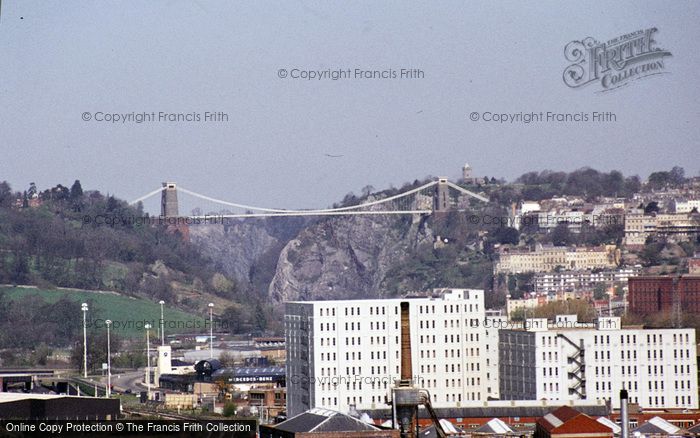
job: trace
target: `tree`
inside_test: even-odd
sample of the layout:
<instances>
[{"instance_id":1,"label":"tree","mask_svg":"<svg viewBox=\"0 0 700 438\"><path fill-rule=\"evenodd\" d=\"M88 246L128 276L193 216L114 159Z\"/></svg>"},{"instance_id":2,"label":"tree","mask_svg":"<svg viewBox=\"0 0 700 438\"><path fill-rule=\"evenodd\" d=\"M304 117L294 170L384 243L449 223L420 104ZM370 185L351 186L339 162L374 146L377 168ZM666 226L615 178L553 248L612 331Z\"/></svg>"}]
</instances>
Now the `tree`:
<instances>
[{"instance_id":1,"label":"tree","mask_svg":"<svg viewBox=\"0 0 700 438\"><path fill-rule=\"evenodd\" d=\"M604 193L608 196L622 195L624 191L624 187L625 181L623 176L621 172L614 170L608 174L603 176Z\"/></svg>"},{"instance_id":2,"label":"tree","mask_svg":"<svg viewBox=\"0 0 700 438\"><path fill-rule=\"evenodd\" d=\"M653 189L661 189L670 184L671 180L670 172L664 171L660 171L658 172L654 172L649 176L648 181L649 186Z\"/></svg>"},{"instance_id":3,"label":"tree","mask_svg":"<svg viewBox=\"0 0 700 438\"><path fill-rule=\"evenodd\" d=\"M33 197L38 194L38 190L35 183L34 182L30 182L30 184L29 188L27 192L28 197Z\"/></svg>"},{"instance_id":4,"label":"tree","mask_svg":"<svg viewBox=\"0 0 700 438\"><path fill-rule=\"evenodd\" d=\"M508 291L511 295L511 297L515 299L519 298L523 295L519 293L516 294L517 283L517 279L516 275L512 274L508 274L507 283L507 287Z\"/></svg>"},{"instance_id":5,"label":"tree","mask_svg":"<svg viewBox=\"0 0 700 438\"><path fill-rule=\"evenodd\" d=\"M26 255L22 252L18 251L14 253L14 261L11 272L10 279L13 284L25 284L29 281L30 275L29 264Z\"/></svg>"},{"instance_id":6,"label":"tree","mask_svg":"<svg viewBox=\"0 0 700 438\"><path fill-rule=\"evenodd\" d=\"M227 417L231 417L235 415L237 408L237 407L234 402L229 401L225 403L223 410L223 416Z\"/></svg>"},{"instance_id":7,"label":"tree","mask_svg":"<svg viewBox=\"0 0 700 438\"><path fill-rule=\"evenodd\" d=\"M659 206L657 201L651 201L644 209L644 213L648 215L649 215L653 213L658 213L660 210Z\"/></svg>"},{"instance_id":8,"label":"tree","mask_svg":"<svg viewBox=\"0 0 700 438\"><path fill-rule=\"evenodd\" d=\"M371 185L365 185L361 190L362 196L364 197L368 197L371 193L375 191L375 188Z\"/></svg>"},{"instance_id":9,"label":"tree","mask_svg":"<svg viewBox=\"0 0 700 438\"><path fill-rule=\"evenodd\" d=\"M557 315L572 314L576 314L578 322L592 322L596 316L596 311L590 303L584 300L567 300L565 301L553 301L537 307L535 308L534 313L536 318L543 318L554 319Z\"/></svg>"},{"instance_id":10,"label":"tree","mask_svg":"<svg viewBox=\"0 0 700 438\"><path fill-rule=\"evenodd\" d=\"M233 306L226 307L222 313L220 318L225 327L228 327L230 333L247 333L251 331L252 327L250 319L250 312L244 312L239 305L231 305Z\"/></svg>"},{"instance_id":11,"label":"tree","mask_svg":"<svg viewBox=\"0 0 700 438\"><path fill-rule=\"evenodd\" d=\"M524 321L526 318L527 309L523 307L520 307L511 312L509 316L511 321Z\"/></svg>"},{"instance_id":12,"label":"tree","mask_svg":"<svg viewBox=\"0 0 700 438\"><path fill-rule=\"evenodd\" d=\"M212 278L211 282L212 286L219 296L231 297L235 289L235 283L222 274L217 272Z\"/></svg>"},{"instance_id":13,"label":"tree","mask_svg":"<svg viewBox=\"0 0 700 438\"><path fill-rule=\"evenodd\" d=\"M519 233L517 229L510 227L499 227L494 234L494 238L498 243L505 244L510 244L517 245L519 242Z\"/></svg>"},{"instance_id":14,"label":"tree","mask_svg":"<svg viewBox=\"0 0 700 438\"><path fill-rule=\"evenodd\" d=\"M220 399L221 399L225 398L226 394L230 392L231 392L233 385L229 384L226 380L225 378L220 378L214 381L215 385L215 386L218 392L218 395Z\"/></svg>"},{"instance_id":15,"label":"tree","mask_svg":"<svg viewBox=\"0 0 700 438\"><path fill-rule=\"evenodd\" d=\"M534 280L535 274L532 272L526 272L524 273L520 273L516 274L517 290L522 293L523 296L525 292L534 292Z\"/></svg>"},{"instance_id":16,"label":"tree","mask_svg":"<svg viewBox=\"0 0 700 438\"><path fill-rule=\"evenodd\" d=\"M14 201L14 197L9 184L5 181L0 182L0 208L10 208Z\"/></svg>"},{"instance_id":17,"label":"tree","mask_svg":"<svg viewBox=\"0 0 700 438\"><path fill-rule=\"evenodd\" d=\"M51 355L52 351L45 343L40 343L36 348L30 355L30 363L39 365L44 366L47 364L47 358Z\"/></svg>"},{"instance_id":18,"label":"tree","mask_svg":"<svg viewBox=\"0 0 700 438\"><path fill-rule=\"evenodd\" d=\"M116 368L127 368L136 369L142 367L147 364L147 359L145 354L141 351L127 351L127 352L117 355L113 358L112 366Z\"/></svg>"},{"instance_id":19,"label":"tree","mask_svg":"<svg viewBox=\"0 0 700 438\"><path fill-rule=\"evenodd\" d=\"M551 233L551 239L552 243L556 246L564 246L568 245L574 241L573 237L566 223L559 223L553 230Z\"/></svg>"},{"instance_id":20,"label":"tree","mask_svg":"<svg viewBox=\"0 0 700 438\"><path fill-rule=\"evenodd\" d=\"M629 177L625 178L624 187L624 195L627 197L631 197L635 193L639 192L641 188L641 180L639 176L634 175Z\"/></svg>"},{"instance_id":21,"label":"tree","mask_svg":"<svg viewBox=\"0 0 700 438\"><path fill-rule=\"evenodd\" d=\"M73 184L70 189L70 196L71 200L78 200L82 198L83 194L83 190L81 184L79 180L75 180Z\"/></svg>"},{"instance_id":22,"label":"tree","mask_svg":"<svg viewBox=\"0 0 700 438\"><path fill-rule=\"evenodd\" d=\"M102 364L107 362L107 340L106 329L100 330L93 330L88 333L87 366L89 371L94 372L100 368ZM82 370L83 364L83 352L84 352L82 335L73 345L71 356L71 363L76 368ZM121 351L121 339L113 331L110 336L111 352Z\"/></svg>"},{"instance_id":23,"label":"tree","mask_svg":"<svg viewBox=\"0 0 700 438\"><path fill-rule=\"evenodd\" d=\"M540 184L538 172L534 171L533 171L525 173L516 179L516 182L519 183L526 185L535 185Z\"/></svg>"},{"instance_id":24,"label":"tree","mask_svg":"<svg viewBox=\"0 0 700 438\"><path fill-rule=\"evenodd\" d=\"M674 166L669 173L669 180L671 184L676 185L682 185L685 181L685 169L679 166Z\"/></svg>"},{"instance_id":25,"label":"tree","mask_svg":"<svg viewBox=\"0 0 700 438\"><path fill-rule=\"evenodd\" d=\"M235 364L234 356L229 352L227 351L223 351L219 356L219 360L222 367L233 367Z\"/></svg>"},{"instance_id":26,"label":"tree","mask_svg":"<svg viewBox=\"0 0 700 438\"><path fill-rule=\"evenodd\" d=\"M599 282L595 284L594 289L594 299L599 300L601 300L607 298L605 283L601 282Z\"/></svg>"},{"instance_id":27,"label":"tree","mask_svg":"<svg viewBox=\"0 0 700 438\"><path fill-rule=\"evenodd\" d=\"M664 248L665 244L661 242L656 242L650 239L650 240L646 242L643 249L640 254L640 256L646 266L650 266L659 265L661 262L661 252Z\"/></svg>"},{"instance_id":28,"label":"tree","mask_svg":"<svg viewBox=\"0 0 700 438\"><path fill-rule=\"evenodd\" d=\"M256 330L261 333L265 331L267 327L267 318L264 310L260 302L256 302L254 319L253 323Z\"/></svg>"},{"instance_id":29,"label":"tree","mask_svg":"<svg viewBox=\"0 0 700 438\"><path fill-rule=\"evenodd\" d=\"M616 284L614 287L614 294L616 298L623 298L624 296L624 289L622 285L620 284Z\"/></svg>"}]
</instances>

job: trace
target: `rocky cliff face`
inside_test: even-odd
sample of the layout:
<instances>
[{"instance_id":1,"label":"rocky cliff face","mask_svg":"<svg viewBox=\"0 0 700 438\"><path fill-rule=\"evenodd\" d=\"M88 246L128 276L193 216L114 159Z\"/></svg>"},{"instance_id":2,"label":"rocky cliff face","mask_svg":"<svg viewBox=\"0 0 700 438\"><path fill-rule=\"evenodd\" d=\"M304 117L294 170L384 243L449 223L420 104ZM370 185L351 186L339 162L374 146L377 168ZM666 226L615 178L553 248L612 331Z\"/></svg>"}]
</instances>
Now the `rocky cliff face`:
<instances>
[{"instance_id":1,"label":"rocky cliff face","mask_svg":"<svg viewBox=\"0 0 700 438\"><path fill-rule=\"evenodd\" d=\"M380 287L388 269L400 262L422 242L433 242L433 234L424 217L410 216L377 215L324 218L309 222L285 222L281 219L233 221L227 225L199 225L190 227L190 239L214 262L216 269L237 280L249 284L275 301L318 299L344 299L378 297L385 296Z\"/></svg>"},{"instance_id":2,"label":"rocky cliff face","mask_svg":"<svg viewBox=\"0 0 700 438\"><path fill-rule=\"evenodd\" d=\"M260 257L280 242L278 237L272 235L261 221L233 221L228 225L196 225L190 227L190 240L202 249L203 253L213 260L216 268L230 277L245 282L249 280L251 269Z\"/></svg>"},{"instance_id":3,"label":"rocky cliff face","mask_svg":"<svg viewBox=\"0 0 700 438\"><path fill-rule=\"evenodd\" d=\"M378 297L384 296L379 286L389 268L401 260L419 244L433 239L432 232L427 226L424 218L417 216L353 216L324 219L305 228L285 245L280 254L276 271L269 288L269 296L276 301L297 300L342 299Z\"/></svg>"}]
</instances>

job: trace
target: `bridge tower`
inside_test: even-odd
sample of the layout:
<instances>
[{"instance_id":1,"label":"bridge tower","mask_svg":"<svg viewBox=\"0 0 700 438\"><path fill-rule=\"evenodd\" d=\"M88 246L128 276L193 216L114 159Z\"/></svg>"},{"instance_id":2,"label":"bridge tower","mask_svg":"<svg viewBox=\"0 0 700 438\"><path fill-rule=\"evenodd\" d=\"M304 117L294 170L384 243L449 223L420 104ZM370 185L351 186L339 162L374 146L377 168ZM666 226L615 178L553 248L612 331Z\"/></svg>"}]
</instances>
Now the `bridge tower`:
<instances>
[{"instance_id":1,"label":"bridge tower","mask_svg":"<svg viewBox=\"0 0 700 438\"><path fill-rule=\"evenodd\" d=\"M435 187L434 202L433 208L434 212L444 212L450 210L450 199L449 192L448 179L443 177L438 179L438 183Z\"/></svg>"},{"instance_id":2,"label":"bridge tower","mask_svg":"<svg viewBox=\"0 0 700 438\"><path fill-rule=\"evenodd\" d=\"M178 217L179 215L176 183L172 182L162 182L163 188L161 195L161 217Z\"/></svg>"}]
</instances>

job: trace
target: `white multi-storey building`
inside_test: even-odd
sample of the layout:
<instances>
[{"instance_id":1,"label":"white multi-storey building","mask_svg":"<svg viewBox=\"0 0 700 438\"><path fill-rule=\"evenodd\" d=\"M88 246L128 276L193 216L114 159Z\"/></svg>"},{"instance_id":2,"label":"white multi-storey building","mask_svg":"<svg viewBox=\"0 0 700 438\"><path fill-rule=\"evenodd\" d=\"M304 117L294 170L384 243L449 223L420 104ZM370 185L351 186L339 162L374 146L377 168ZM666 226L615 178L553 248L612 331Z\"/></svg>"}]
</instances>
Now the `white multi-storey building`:
<instances>
[{"instance_id":1,"label":"white multi-storey building","mask_svg":"<svg viewBox=\"0 0 700 438\"><path fill-rule=\"evenodd\" d=\"M409 302L413 380L416 385L430 391L434 407L456 407L479 403L498 392L495 363L497 351L496 329L485 328L484 292L480 290L444 289L435 291L432 297L392 299L299 302L287 302L285 318L287 359L287 409L290 416L318 406L347 412L352 404L358 409L386 408L386 399L395 380L400 377L400 302Z\"/></svg>"},{"instance_id":2,"label":"white multi-storey building","mask_svg":"<svg viewBox=\"0 0 700 438\"><path fill-rule=\"evenodd\" d=\"M569 270L545 272L536 273L534 279L536 293L547 293L563 291L593 290L597 284L603 283L608 289L616 285L620 285L626 288L628 279L638 275L642 271L641 266L625 267L614 270L603 270L599 271L587 270Z\"/></svg>"},{"instance_id":3,"label":"white multi-storey building","mask_svg":"<svg viewBox=\"0 0 700 438\"><path fill-rule=\"evenodd\" d=\"M620 257L619 249L614 245L607 245L596 247L584 247L574 248L538 245L534 251L512 248L504 248L499 251L499 258L493 269L496 274L503 273L512 274L530 272L549 272L559 268L574 270L587 270L599 268L607 269L616 267Z\"/></svg>"},{"instance_id":4,"label":"white multi-storey building","mask_svg":"<svg viewBox=\"0 0 700 438\"><path fill-rule=\"evenodd\" d=\"M500 311L488 311L483 323L484 327L485 345L483 346L485 359L486 373L486 397L492 399L500 399L499 378L499 350L498 346L499 340L499 330L504 327L508 327L508 316L502 315Z\"/></svg>"},{"instance_id":5,"label":"white multi-storey building","mask_svg":"<svg viewBox=\"0 0 700 438\"><path fill-rule=\"evenodd\" d=\"M689 213L693 211L693 210L700 211L700 199L676 199L672 204L675 213Z\"/></svg>"},{"instance_id":6,"label":"white multi-storey building","mask_svg":"<svg viewBox=\"0 0 700 438\"><path fill-rule=\"evenodd\" d=\"M618 317L599 318L596 327L585 327L575 322L575 316L559 317L553 325L542 319L528 319L522 329L508 329L499 331L499 373L501 398L513 400L611 400L613 406L618 406L620 389L629 391L630 402L637 403L643 408L675 408L698 409L698 397L696 342L694 329L656 329L622 328Z\"/></svg>"},{"instance_id":7,"label":"white multi-storey building","mask_svg":"<svg viewBox=\"0 0 700 438\"><path fill-rule=\"evenodd\" d=\"M647 215L641 211L635 210L627 213L625 217L625 244L639 246L644 245L647 239L651 236L665 236L677 242L687 241L700 235L700 224L694 214L690 213L674 213Z\"/></svg>"}]
</instances>

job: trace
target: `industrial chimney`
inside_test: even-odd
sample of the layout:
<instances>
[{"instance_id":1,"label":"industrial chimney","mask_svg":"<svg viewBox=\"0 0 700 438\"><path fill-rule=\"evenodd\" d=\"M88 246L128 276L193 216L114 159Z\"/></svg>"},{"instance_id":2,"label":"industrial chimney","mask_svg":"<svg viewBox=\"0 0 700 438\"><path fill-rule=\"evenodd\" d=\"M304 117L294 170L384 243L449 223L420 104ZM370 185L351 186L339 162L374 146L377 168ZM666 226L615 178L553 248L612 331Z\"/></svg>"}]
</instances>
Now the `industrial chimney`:
<instances>
[{"instance_id":1,"label":"industrial chimney","mask_svg":"<svg viewBox=\"0 0 700 438\"><path fill-rule=\"evenodd\" d=\"M629 438L629 421L628 398L628 394L627 390L623 389L620 392L620 401L621 423L621 438Z\"/></svg>"},{"instance_id":2,"label":"industrial chimney","mask_svg":"<svg viewBox=\"0 0 700 438\"><path fill-rule=\"evenodd\" d=\"M410 325L409 302L400 302L401 332L401 362L400 379L393 389L393 403L402 438L415 438L417 435L417 413L418 405L421 403L419 389L414 387L412 379L412 361L410 331Z\"/></svg>"},{"instance_id":3,"label":"industrial chimney","mask_svg":"<svg viewBox=\"0 0 700 438\"><path fill-rule=\"evenodd\" d=\"M400 302L401 332L401 363L400 378L392 389L392 407L394 424L398 423L401 438L414 438L418 436L417 414L419 405L425 406L431 416L438 438L448 438L442 426L436 413L432 407L430 395L427 390L416 387L413 380L410 323L409 302Z\"/></svg>"},{"instance_id":4,"label":"industrial chimney","mask_svg":"<svg viewBox=\"0 0 700 438\"><path fill-rule=\"evenodd\" d=\"M400 302L401 318L401 382L405 385L410 385L413 379L412 366L411 340L410 335L410 325L409 302Z\"/></svg>"}]
</instances>

